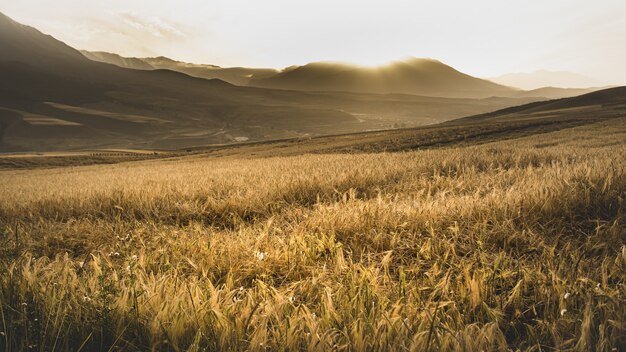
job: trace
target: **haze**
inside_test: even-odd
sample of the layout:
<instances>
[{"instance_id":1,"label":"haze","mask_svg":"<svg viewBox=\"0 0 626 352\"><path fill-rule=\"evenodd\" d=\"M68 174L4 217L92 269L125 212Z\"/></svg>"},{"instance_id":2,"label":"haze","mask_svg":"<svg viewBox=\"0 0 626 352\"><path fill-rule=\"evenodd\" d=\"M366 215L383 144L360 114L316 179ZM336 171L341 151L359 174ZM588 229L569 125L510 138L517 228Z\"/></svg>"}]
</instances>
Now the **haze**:
<instances>
[{"instance_id":1,"label":"haze","mask_svg":"<svg viewBox=\"0 0 626 352\"><path fill-rule=\"evenodd\" d=\"M443 1L437 2L411 1L297 1L275 0L259 2L236 0L210 2L197 0L172 1L70 0L45 1L25 0L18 1L0 0L0 10L20 22L30 24L76 48L114 52L127 56L166 56L191 62L216 64L221 66L282 67L316 61L341 61L367 65L374 65L408 56L436 58L474 76L492 77L512 72L526 72L542 69L577 72L593 78L604 84L622 84L626 82L626 72L620 65L626 61L626 52L621 44L626 36L626 2L617 0L587 1Z\"/></svg>"}]
</instances>

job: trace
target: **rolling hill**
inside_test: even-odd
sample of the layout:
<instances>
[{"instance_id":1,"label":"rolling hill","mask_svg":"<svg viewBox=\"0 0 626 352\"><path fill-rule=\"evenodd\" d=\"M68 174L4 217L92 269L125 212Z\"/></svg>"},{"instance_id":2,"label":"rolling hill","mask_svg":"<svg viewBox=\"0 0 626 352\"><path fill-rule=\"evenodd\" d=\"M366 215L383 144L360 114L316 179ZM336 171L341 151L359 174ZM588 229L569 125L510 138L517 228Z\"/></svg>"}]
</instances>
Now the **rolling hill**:
<instances>
[{"instance_id":1,"label":"rolling hill","mask_svg":"<svg viewBox=\"0 0 626 352\"><path fill-rule=\"evenodd\" d=\"M114 53L81 51L90 60L107 63L127 68L147 70L160 69L167 69L184 73L196 77L211 79L220 79L235 85L244 86L263 86L269 82L270 88L302 90L300 91L321 90L359 92L364 90L373 92L386 91L394 93L413 92L420 84L428 86L421 91L425 95L436 95L445 96L459 94L463 96L473 97L477 92L463 93L456 92L448 88L443 93L435 89L436 82L443 80L450 70L444 70L440 77L432 77L425 82L421 76L412 81L409 75L392 81L378 74L374 75L375 82L366 82L367 69L344 64L322 63L313 63L305 66L293 66L280 71L272 69L234 67L226 68L208 64L197 64L181 62L164 57L148 58L135 58L123 57ZM564 88L549 86L529 90L511 89L503 89L493 93L497 96L515 98L554 99L576 96L598 90L603 88ZM351 86L346 82L321 81L337 78L330 78L343 70L348 71L355 69L362 71L363 81ZM370 72L381 71L389 71L382 67L377 70L369 69ZM413 59L407 61L430 61L426 59ZM295 77L287 78L280 78L288 75ZM297 74L290 72L300 70ZM376 86L366 86L372 83ZM332 87L339 87L343 89L336 89ZM381 85L387 88L380 89ZM491 91L486 87L486 92ZM298 81L297 85L294 80Z\"/></svg>"},{"instance_id":2,"label":"rolling hill","mask_svg":"<svg viewBox=\"0 0 626 352\"><path fill-rule=\"evenodd\" d=\"M527 72L511 73L488 79L499 84L515 87L526 90L534 90L539 88L548 87L586 88L591 87L602 86L603 84L597 80L577 73L564 71L556 71L540 70L532 72Z\"/></svg>"},{"instance_id":3,"label":"rolling hill","mask_svg":"<svg viewBox=\"0 0 626 352\"><path fill-rule=\"evenodd\" d=\"M240 87L216 79L208 80L169 70L134 70L89 60L82 53L51 37L0 14L0 47L8 49L0 51L0 151L35 151L98 148L179 148L194 145L218 144L387 129L396 126L416 126L434 123L536 100L532 98L451 99L402 95L381 95L329 92L320 93Z\"/></svg>"},{"instance_id":4,"label":"rolling hill","mask_svg":"<svg viewBox=\"0 0 626 352\"><path fill-rule=\"evenodd\" d=\"M281 89L289 89L309 91L342 91L383 94L392 93L448 97L477 98L484 98L494 96L507 96L513 93L514 89L476 78L460 72L451 67L436 60L412 58L376 68L362 67L338 63L321 62L287 68L276 75L266 78L252 78L250 85L259 87Z\"/></svg>"},{"instance_id":5,"label":"rolling hill","mask_svg":"<svg viewBox=\"0 0 626 352\"><path fill-rule=\"evenodd\" d=\"M205 64L195 64L178 61L165 57L141 58L130 58L107 52L93 52L82 50L81 53L91 60L115 65L121 67L133 69L147 70L164 69L181 72L195 77L209 79L219 79L235 85L244 86L248 85L252 77L256 77L263 78L275 75L278 71L274 69L263 69L236 67L223 68L215 65Z\"/></svg>"}]
</instances>

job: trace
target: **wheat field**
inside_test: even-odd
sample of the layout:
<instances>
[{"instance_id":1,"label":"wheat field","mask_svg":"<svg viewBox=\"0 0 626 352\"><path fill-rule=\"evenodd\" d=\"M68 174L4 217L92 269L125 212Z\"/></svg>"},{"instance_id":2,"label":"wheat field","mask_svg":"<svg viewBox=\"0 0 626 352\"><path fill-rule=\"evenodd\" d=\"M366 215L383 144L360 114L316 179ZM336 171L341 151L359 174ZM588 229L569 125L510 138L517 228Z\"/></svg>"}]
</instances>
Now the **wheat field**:
<instances>
[{"instance_id":1,"label":"wheat field","mask_svg":"<svg viewBox=\"0 0 626 352\"><path fill-rule=\"evenodd\" d=\"M626 117L560 131L478 145L391 153L315 154L281 157L207 157L202 155L104 165L44 169L0 171L0 351L210 351L229 350L470 351L531 350L621 351L626 345Z\"/></svg>"}]
</instances>

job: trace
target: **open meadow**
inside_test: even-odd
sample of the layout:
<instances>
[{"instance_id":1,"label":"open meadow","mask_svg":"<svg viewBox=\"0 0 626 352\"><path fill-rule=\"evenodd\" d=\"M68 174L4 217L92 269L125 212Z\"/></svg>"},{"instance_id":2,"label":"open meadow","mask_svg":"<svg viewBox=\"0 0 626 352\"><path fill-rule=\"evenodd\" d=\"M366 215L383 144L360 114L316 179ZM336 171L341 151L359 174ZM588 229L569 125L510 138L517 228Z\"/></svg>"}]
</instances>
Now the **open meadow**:
<instances>
[{"instance_id":1,"label":"open meadow","mask_svg":"<svg viewBox=\"0 0 626 352\"><path fill-rule=\"evenodd\" d=\"M327 152L285 156L195 155L103 165L0 170L0 351L92 351L343 350L432 351L551 350L619 351L626 347L626 117L537 134L476 144L392 152Z\"/></svg>"}]
</instances>

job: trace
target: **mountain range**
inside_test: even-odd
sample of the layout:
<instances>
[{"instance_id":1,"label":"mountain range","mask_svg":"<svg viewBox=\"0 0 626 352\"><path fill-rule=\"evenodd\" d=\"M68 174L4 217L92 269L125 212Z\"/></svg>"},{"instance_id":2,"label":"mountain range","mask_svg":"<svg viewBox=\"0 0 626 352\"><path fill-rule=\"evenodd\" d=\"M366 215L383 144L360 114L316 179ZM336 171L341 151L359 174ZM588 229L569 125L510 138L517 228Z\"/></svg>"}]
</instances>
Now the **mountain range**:
<instances>
[{"instance_id":1,"label":"mountain range","mask_svg":"<svg viewBox=\"0 0 626 352\"><path fill-rule=\"evenodd\" d=\"M534 90L547 87L555 87L580 88L598 87L606 85L595 79L576 73L564 71L537 70L539 71L528 72L511 73L488 79L494 82L504 85L515 87L526 90Z\"/></svg>"},{"instance_id":2,"label":"mountain range","mask_svg":"<svg viewBox=\"0 0 626 352\"><path fill-rule=\"evenodd\" d=\"M539 100L546 98L521 96L519 91L463 74L435 60L413 59L397 63L377 71L382 78L377 78L372 69L353 68L332 64L314 64L277 71L265 69L221 68L211 65L186 64L165 58L129 59L103 53L91 57L49 36L0 14L0 147L0 151L20 151L98 148L182 148L192 145L206 145L355 132L426 125ZM396 89L383 88L390 83L413 91L431 95L427 96L395 93ZM357 82L371 82L374 88L359 88ZM510 97L492 97L497 92L512 92ZM325 88L323 81L338 84L335 89ZM307 76L311 78L309 87L302 80ZM395 94L378 94L392 89ZM225 81L238 80L239 86ZM211 73L218 73L222 79L216 79ZM319 73L326 77L312 78ZM97 61L116 61L111 64ZM277 88L260 88L255 85Z\"/></svg>"},{"instance_id":3,"label":"mountain range","mask_svg":"<svg viewBox=\"0 0 626 352\"><path fill-rule=\"evenodd\" d=\"M389 94L407 94L429 96L464 98L483 98L497 96L504 97L553 99L574 96L591 92L602 88L560 88L549 84L527 90L520 89L515 85L498 84L462 73L439 61L431 59L410 58L377 67L365 67L333 62L315 62L300 66L291 66L281 70L257 68L233 67L225 68L208 64L196 64L177 61L166 57L148 58L123 57L114 53L81 51L89 59L128 68L145 70L166 69L185 73L197 77L209 79L220 79L236 85L288 90L311 91L338 91L358 93Z\"/></svg>"}]
</instances>

